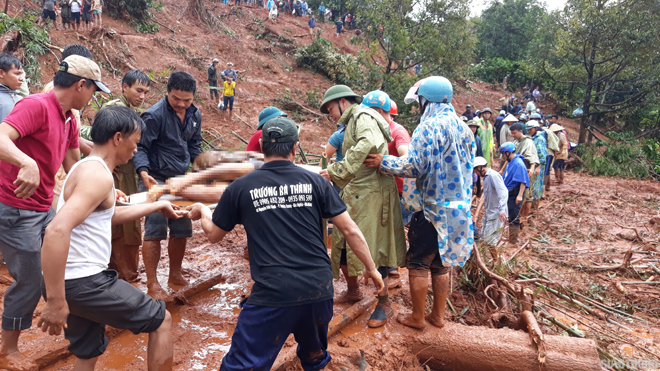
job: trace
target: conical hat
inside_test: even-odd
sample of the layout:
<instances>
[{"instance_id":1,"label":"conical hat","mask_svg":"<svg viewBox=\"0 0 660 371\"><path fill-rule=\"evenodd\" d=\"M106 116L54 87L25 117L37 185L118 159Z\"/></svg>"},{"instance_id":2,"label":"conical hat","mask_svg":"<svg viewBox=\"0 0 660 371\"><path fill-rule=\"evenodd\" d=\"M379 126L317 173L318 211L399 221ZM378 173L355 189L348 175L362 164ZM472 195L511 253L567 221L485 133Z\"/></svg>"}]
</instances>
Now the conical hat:
<instances>
[{"instance_id":1,"label":"conical hat","mask_svg":"<svg viewBox=\"0 0 660 371\"><path fill-rule=\"evenodd\" d=\"M505 118L504 117L503 122L517 122L519 121L514 115L510 114Z\"/></svg>"},{"instance_id":2,"label":"conical hat","mask_svg":"<svg viewBox=\"0 0 660 371\"><path fill-rule=\"evenodd\" d=\"M549 130L554 132L557 131L566 130L561 125L557 124L552 124L549 128Z\"/></svg>"}]
</instances>

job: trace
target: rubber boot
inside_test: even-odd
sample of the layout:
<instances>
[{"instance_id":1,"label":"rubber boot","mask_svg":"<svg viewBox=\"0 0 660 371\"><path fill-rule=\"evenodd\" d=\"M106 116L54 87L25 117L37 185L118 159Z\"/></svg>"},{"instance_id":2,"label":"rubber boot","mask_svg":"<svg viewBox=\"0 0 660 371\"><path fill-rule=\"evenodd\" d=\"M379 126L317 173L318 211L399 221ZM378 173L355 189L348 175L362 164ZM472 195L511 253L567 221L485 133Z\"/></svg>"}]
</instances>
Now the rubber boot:
<instances>
[{"instance_id":1,"label":"rubber boot","mask_svg":"<svg viewBox=\"0 0 660 371\"><path fill-rule=\"evenodd\" d=\"M520 230L520 226L510 225L509 228L509 243L512 244L518 244L518 237Z\"/></svg>"},{"instance_id":2,"label":"rubber boot","mask_svg":"<svg viewBox=\"0 0 660 371\"><path fill-rule=\"evenodd\" d=\"M540 200L537 199L532 201L532 207L531 205L532 210L538 210L539 204L540 204Z\"/></svg>"},{"instance_id":3,"label":"rubber boot","mask_svg":"<svg viewBox=\"0 0 660 371\"><path fill-rule=\"evenodd\" d=\"M544 175L544 179L545 189L546 192L550 192L551 188L550 179L550 175Z\"/></svg>"}]
</instances>

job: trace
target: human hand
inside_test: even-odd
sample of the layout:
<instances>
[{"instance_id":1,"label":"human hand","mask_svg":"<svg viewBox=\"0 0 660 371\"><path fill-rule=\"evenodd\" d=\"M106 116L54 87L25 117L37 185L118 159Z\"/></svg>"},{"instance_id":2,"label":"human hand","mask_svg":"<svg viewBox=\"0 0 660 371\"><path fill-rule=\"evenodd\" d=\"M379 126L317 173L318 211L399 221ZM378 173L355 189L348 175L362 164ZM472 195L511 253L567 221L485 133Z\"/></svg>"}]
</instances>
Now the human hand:
<instances>
[{"instance_id":1,"label":"human hand","mask_svg":"<svg viewBox=\"0 0 660 371\"><path fill-rule=\"evenodd\" d=\"M503 214L499 214L499 218L503 223L507 223L508 219L506 214L502 213Z\"/></svg>"},{"instance_id":2,"label":"human hand","mask_svg":"<svg viewBox=\"0 0 660 371\"><path fill-rule=\"evenodd\" d=\"M115 189L116 193L116 202L128 202L128 198L126 194L122 191L118 189Z\"/></svg>"},{"instance_id":3,"label":"human hand","mask_svg":"<svg viewBox=\"0 0 660 371\"><path fill-rule=\"evenodd\" d=\"M37 164L34 160L30 159L30 162L20 167L16 180L12 183L17 187L14 193L19 198L26 199L32 196L40 184L40 177L39 168Z\"/></svg>"},{"instance_id":4,"label":"human hand","mask_svg":"<svg viewBox=\"0 0 660 371\"><path fill-rule=\"evenodd\" d=\"M330 181L331 179L330 175L329 174L327 169L324 169L319 172L319 173L321 176Z\"/></svg>"},{"instance_id":5,"label":"human hand","mask_svg":"<svg viewBox=\"0 0 660 371\"><path fill-rule=\"evenodd\" d=\"M146 189L149 190L154 186L158 184L158 182L145 171L142 171L140 174Z\"/></svg>"},{"instance_id":6,"label":"human hand","mask_svg":"<svg viewBox=\"0 0 660 371\"><path fill-rule=\"evenodd\" d=\"M540 173L540 167L537 167L534 172L536 176L537 174L537 177Z\"/></svg>"},{"instance_id":7,"label":"human hand","mask_svg":"<svg viewBox=\"0 0 660 371\"><path fill-rule=\"evenodd\" d=\"M204 210L208 207L207 206L201 203L196 203L188 207L188 212L187 217L192 220L198 220L202 218Z\"/></svg>"},{"instance_id":8,"label":"human hand","mask_svg":"<svg viewBox=\"0 0 660 371\"><path fill-rule=\"evenodd\" d=\"M47 332L51 335L59 335L63 329L67 328L67 324L66 321L69 313L69 309L66 300L49 300L46 304L38 321L37 325L43 332Z\"/></svg>"},{"instance_id":9,"label":"human hand","mask_svg":"<svg viewBox=\"0 0 660 371\"><path fill-rule=\"evenodd\" d=\"M516 204L519 204L523 202L523 197L521 196L517 196L516 200Z\"/></svg>"},{"instance_id":10,"label":"human hand","mask_svg":"<svg viewBox=\"0 0 660 371\"><path fill-rule=\"evenodd\" d=\"M376 292L380 292L383 290L384 286L383 278L382 277L375 267L373 269L369 269L365 268L363 275L365 279L371 278L374 283L376 287Z\"/></svg>"},{"instance_id":11,"label":"human hand","mask_svg":"<svg viewBox=\"0 0 660 371\"><path fill-rule=\"evenodd\" d=\"M166 218L171 219L178 219L183 217L186 213L183 212L179 206L173 204L168 201L159 201L159 212L163 214Z\"/></svg>"},{"instance_id":12,"label":"human hand","mask_svg":"<svg viewBox=\"0 0 660 371\"><path fill-rule=\"evenodd\" d=\"M367 168L378 168L380 165L383 159L383 155L380 153L376 153L378 154L369 154L367 155L367 159L363 162Z\"/></svg>"}]
</instances>

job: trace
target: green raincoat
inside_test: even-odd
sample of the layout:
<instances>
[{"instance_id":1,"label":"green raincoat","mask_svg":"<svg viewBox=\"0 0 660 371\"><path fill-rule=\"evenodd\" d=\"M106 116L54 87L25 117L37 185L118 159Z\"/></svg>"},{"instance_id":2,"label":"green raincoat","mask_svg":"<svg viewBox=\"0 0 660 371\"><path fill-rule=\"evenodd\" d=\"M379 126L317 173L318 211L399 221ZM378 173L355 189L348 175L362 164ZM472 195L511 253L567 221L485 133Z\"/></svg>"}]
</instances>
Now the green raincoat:
<instances>
[{"instance_id":1,"label":"green raincoat","mask_svg":"<svg viewBox=\"0 0 660 371\"><path fill-rule=\"evenodd\" d=\"M328 173L341 190L340 196L347 205L347 211L364 235L376 267L396 267L405 265L406 244L399 198L394 178L380 173L377 168L367 168L363 163L368 154L380 153L384 155L388 154L387 142L392 141L389 125L376 111L355 104L344 112L338 123L346 125L342 151L345 159L328 167ZM346 248L349 277L362 274L364 267L345 242L344 237L338 229L333 229L331 258L334 277L339 279L341 252Z\"/></svg>"}]
</instances>

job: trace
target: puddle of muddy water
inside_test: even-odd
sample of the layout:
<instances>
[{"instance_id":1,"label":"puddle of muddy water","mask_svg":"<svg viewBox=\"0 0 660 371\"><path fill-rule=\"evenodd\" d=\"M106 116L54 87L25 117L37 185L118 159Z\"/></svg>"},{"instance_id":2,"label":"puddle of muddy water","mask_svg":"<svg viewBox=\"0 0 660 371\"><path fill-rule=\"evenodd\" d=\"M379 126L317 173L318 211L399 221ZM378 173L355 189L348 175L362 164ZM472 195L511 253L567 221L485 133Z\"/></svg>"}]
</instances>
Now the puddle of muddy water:
<instances>
[{"instance_id":1,"label":"puddle of muddy water","mask_svg":"<svg viewBox=\"0 0 660 371\"><path fill-rule=\"evenodd\" d=\"M249 293L249 289L238 283L231 284L223 283L215 286L211 289L194 297L191 306L177 306L170 310L173 318L174 370L209 370L218 369L222 359L230 347L236 317L240 311L239 304L243 296ZM148 334L133 335L129 332L125 331L111 339L105 354L99 358L96 370L145 370L147 366L147 350ZM71 370L75 361L75 357L71 357L61 362L45 370Z\"/></svg>"}]
</instances>

